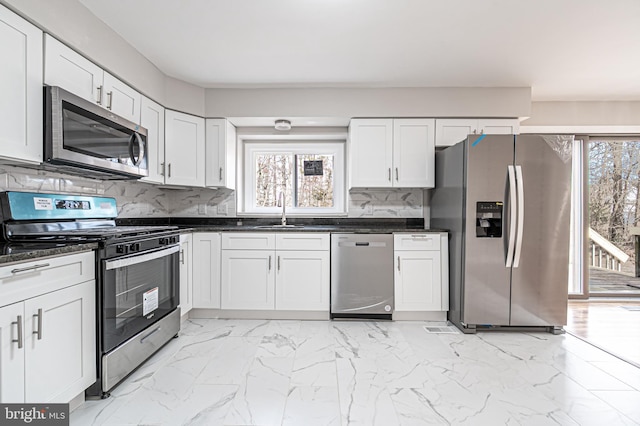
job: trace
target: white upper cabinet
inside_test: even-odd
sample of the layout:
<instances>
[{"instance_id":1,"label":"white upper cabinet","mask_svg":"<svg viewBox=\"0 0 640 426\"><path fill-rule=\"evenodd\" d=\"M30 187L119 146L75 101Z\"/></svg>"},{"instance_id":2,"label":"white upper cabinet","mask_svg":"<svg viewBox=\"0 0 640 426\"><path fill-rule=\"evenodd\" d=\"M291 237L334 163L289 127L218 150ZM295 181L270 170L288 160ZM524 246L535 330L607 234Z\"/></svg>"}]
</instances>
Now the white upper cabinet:
<instances>
[{"instance_id":1,"label":"white upper cabinet","mask_svg":"<svg viewBox=\"0 0 640 426\"><path fill-rule=\"evenodd\" d=\"M351 169L350 178L350 187L371 187L375 188L396 187L434 187L434 157L435 153L434 136L435 120L431 119L352 119L350 126L350 149L349 153Z\"/></svg>"},{"instance_id":2,"label":"white upper cabinet","mask_svg":"<svg viewBox=\"0 0 640 426\"><path fill-rule=\"evenodd\" d=\"M141 108L141 126L147 129L147 143L149 176L142 179L144 181L164 184L165 176L165 108L146 97L142 97Z\"/></svg>"},{"instance_id":3,"label":"white upper cabinet","mask_svg":"<svg viewBox=\"0 0 640 426\"><path fill-rule=\"evenodd\" d=\"M87 100L97 104L134 123L140 123L141 95L132 88L103 70L98 66L49 35L45 35L44 83L51 86L58 86Z\"/></svg>"},{"instance_id":4,"label":"white upper cabinet","mask_svg":"<svg viewBox=\"0 0 640 426\"><path fill-rule=\"evenodd\" d=\"M205 187L205 122L204 118L166 109L165 114L165 184Z\"/></svg>"},{"instance_id":5,"label":"white upper cabinet","mask_svg":"<svg viewBox=\"0 0 640 426\"><path fill-rule=\"evenodd\" d=\"M453 145L465 139L471 134L519 134L519 119L436 119L436 130L435 145L439 147L444 147Z\"/></svg>"},{"instance_id":6,"label":"white upper cabinet","mask_svg":"<svg viewBox=\"0 0 640 426\"><path fill-rule=\"evenodd\" d=\"M205 183L207 187L218 187L231 189L235 189L236 141L236 129L227 119L206 119L206 176Z\"/></svg>"},{"instance_id":7,"label":"white upper cabinet","mask_svg":"<svg viewBox=\"0 0 640 426\"><path fill-rule=\"evenodd\" d=\"M0 69L0 92L2 99L0 103L0 114L2 121L0 128L0 158L11 161L40 163L42 160L43 144L42 39L42 32L37 28L4 7L0 5L0 55L2 62Z\"/></svg>"},{"instance_id":8,"label":"white upper cabinet","mask_svg":"<svg viewBox=\"0 0 640 426\"><path fill-rule=\"evenodd\" d=\"M105 107L113 113L125 118L134 123L140 123L141 105L141 95L132 88L105 71L103 83L105 98Z\"/></svg>"}]
</instances>

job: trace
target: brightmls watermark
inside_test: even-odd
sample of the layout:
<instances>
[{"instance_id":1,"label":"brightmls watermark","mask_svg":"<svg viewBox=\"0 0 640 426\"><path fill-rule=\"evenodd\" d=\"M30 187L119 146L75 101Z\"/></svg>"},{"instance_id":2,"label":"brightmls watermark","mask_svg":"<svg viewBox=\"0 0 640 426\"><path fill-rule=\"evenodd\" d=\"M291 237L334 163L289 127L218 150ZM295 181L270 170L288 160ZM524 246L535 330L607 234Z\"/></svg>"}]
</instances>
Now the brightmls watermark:
<instances>
[{"instance_id":1,"label":"brightmls watermark","mask_svg":"<svg viewBox=\"0 0 640 426\"><path fill-rule=\"evenodd\" d=\"M45 426L69 426L69 404L0 404L0 426L30 425Z\"/></svg>"}]
</instances>

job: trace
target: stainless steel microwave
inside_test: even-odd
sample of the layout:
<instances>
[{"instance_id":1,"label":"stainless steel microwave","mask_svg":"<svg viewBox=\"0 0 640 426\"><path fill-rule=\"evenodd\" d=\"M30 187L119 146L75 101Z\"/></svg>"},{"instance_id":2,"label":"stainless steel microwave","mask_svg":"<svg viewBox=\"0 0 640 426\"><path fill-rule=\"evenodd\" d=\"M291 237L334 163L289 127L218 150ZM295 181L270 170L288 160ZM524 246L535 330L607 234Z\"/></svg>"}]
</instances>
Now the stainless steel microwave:
<instances>
[{"instance_id":1,"label":"stainless steel microwave","mask_svg":"<svg viewBox=\"0 0 640 426\"><path fill-rule=\"evenodd\" d=\"M52 165L57 170L104 180L135 179L148 176L147 143L147 130L95 104L64 90L59 87L45 86L44 90L45 110L44 126L45 130L44 161L45 165Z\"/></svg>"}]
</instances>

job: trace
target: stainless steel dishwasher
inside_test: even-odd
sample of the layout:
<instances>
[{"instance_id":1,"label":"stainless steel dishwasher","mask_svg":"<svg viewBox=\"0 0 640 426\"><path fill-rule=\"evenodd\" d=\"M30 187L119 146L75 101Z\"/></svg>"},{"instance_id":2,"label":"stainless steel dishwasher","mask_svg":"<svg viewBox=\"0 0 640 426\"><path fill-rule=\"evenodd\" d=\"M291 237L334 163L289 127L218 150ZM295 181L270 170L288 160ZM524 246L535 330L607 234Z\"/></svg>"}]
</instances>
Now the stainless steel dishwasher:
<instances>
[{"instance_id":1,"label":"stainless steel dishwasher","mask_svg":"<svg viewBox=\"0 0 640 426\"><path fill-rule=\"evenodd\" d=\"M391 319L394 307L393 235L391 234L331 234L331 318Z\"/></svg>"}]
</instances>

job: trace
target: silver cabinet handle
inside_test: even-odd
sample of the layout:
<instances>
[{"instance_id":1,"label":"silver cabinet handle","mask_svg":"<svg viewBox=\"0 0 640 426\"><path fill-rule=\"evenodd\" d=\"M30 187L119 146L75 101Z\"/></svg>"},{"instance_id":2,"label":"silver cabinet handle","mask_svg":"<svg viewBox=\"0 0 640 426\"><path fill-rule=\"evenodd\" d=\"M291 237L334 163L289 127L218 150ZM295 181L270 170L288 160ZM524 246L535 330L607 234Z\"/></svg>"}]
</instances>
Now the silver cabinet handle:
<instances>
[{"instance_id":1,"label":"silver cabinet handle","mask_svg":"<svg viewBox=\"0 0 640 426\"><path fill-rule=\"evenodd\" d=\"M223 179L223 169L224 168L220 167L219 172L219 180L222 181Z\"/></svg>"},{"instance_id":2,"label":"silver cabinet handle","mask_svg":"<svg viewBox=\"0 0 640 426\"><path fill-rule=\"evenodd\" d=\"M514 166L508 164L509 192L509 199L510 219L508 241L508 248L505 266L508 268L512 266L513 260L513 254L515 246L516 220L516 179Z\"/></svg>"},{"instance_id":3,"label":"silver cabinet handle","mask_svg":"<svg viewBox=\"0 0 640 426\"><path fill-rule=\"evenodd\" d=\"M168 167L167 165L168 171L168 177L171 177L171 163L168 163Z\"/></svg>"},{"instance_id":4,"label":"silver cabinet handle","mask_svg":"<svg viewBox=\"0 0 640 426\"><path fill-rule=\"evenodd\" d=\"M400 263L400 256L398 256L398 265L397 270L399 271L401 270Z\"/></svg>"},{"instance_id":5,"label":"silver cabinet handle","mask_svg":"<svg viewBox=\"0 0 640 426\"><path fill-rule=\"evenodd\" d=\"M107 106L106 106L108 110L112 110L112 104L113 92L111 91L109 92L107 92Z\"/></svg>"},{"instance_id":6,"label":"silver cabinet handle","mask_svg":"<svg viewBox=\"0 0 640 426\"><path fill-rule=\"evenodd\" d=\"M102 100L103 86L101 85L97 87L97 99L96 103L99 105L102 105Z\"/></svg>"},{"instance_id":7,"label":"silver cabinet handle","mask_svg":"<svg viewBox=\"0 0 640 426\"><path fill-rule=\"evenodd\" d=\"M516 238L516 244L514 256L513 267L518 268L521 254L523 240L524 214L525 206L524 208L525 199L522 167L519 165L515 165L516 181L518 196L518 226Z\"/></svg>"},{"instance_id":8,"label":"silver cabinet handle","mask_svg":"<svg viewBox=\"0 0 640 426\"><path fill-rule=\"evenodd\" d=\"M268 268L269 272L271 269L271 265L272 257L273 256L269 255L268 264Z\"/></svg>"},{"instance_id":9,"label":"silver cabinet handle","mask_svg":"<svg viewBox=\"0 0 640 426\"><path fill-rule=\"evenodd\" d=\"M278 256L277 259L277 268L279 272L280 269L280 256Z\"/></svg>"},{"instance_id":10,"label":"silver cabinet handle","mask_svg":"<svg viewBox=\"0 0 640 426\"><path fill-rule=\"evenodd\" d=\"M397 166L395 169L395 173L396 181L400 180L399 179L399 174Z\"/></svg>"},{"instance_id":11,"label":"silver cabinet handle","mask_svg":"<svg viewBox=\"0 0 640 426\"><path fill-rule=\"evenodd\" d=\"M163 161L161 164L161 171L160 175L163 176L165 176L165 164Z\"/></svg>"},{"instance_id":12,"label":"silver cabinet handle","mask_svg":"<svg viewBox=\"0 0 640 426\"><path fill-rule=\"evenodd\" d=\"M33 315L34 319L36 317L38 318L37 323L37 330L33 331L32 334L36 334L37 335L37 339L40 340L42 339L42 328L43 316L43 312L42 308L38 308L38 313Z\"/></svg>"},{"instance_id":13,"label":"silver cabinet handle","mask_svg":"<svg viewBox=\"0 0 640 426\"><path fill-rule=\"evenodd\" d=\"M180 263L184 265L184 250L180 250Z\"/></svg>"},{"instance_id":14,"label":"silver cabinet handle","mask_svg":"<svg viewBox=\"0 0 640 426\"><path fill-rule=\"evenodd\" d=\"M18 334L17 339L12 339L12 342L16 342L18 343L18 347L19 349L23 348L23 326L22 315L18 315L17 317L17 321L11 323L17 325L17 332Z\"/></svg>"},{"instance_id":15,"label":"silver cabinet handle","mask_svg":"<svg viewBox=\"0 0 640 426\"><path fill-rule=\"evenodd\" d=\"M391 168L389 168L388 171L388 180L391 181Z\"/></svg>"},{"instance_id":16,"label":"silver cabinet handle","mask_svg":"<svg viewBox=\"0 0 640 426\"><path fill-rule=\"evenodd\" d=\"M50 266L49 262L44 264L38 264L23 268L20 268L12 269L11 272L13 274L35 270L39 268L42 268Z\"/></svg>"}]
</instances>

